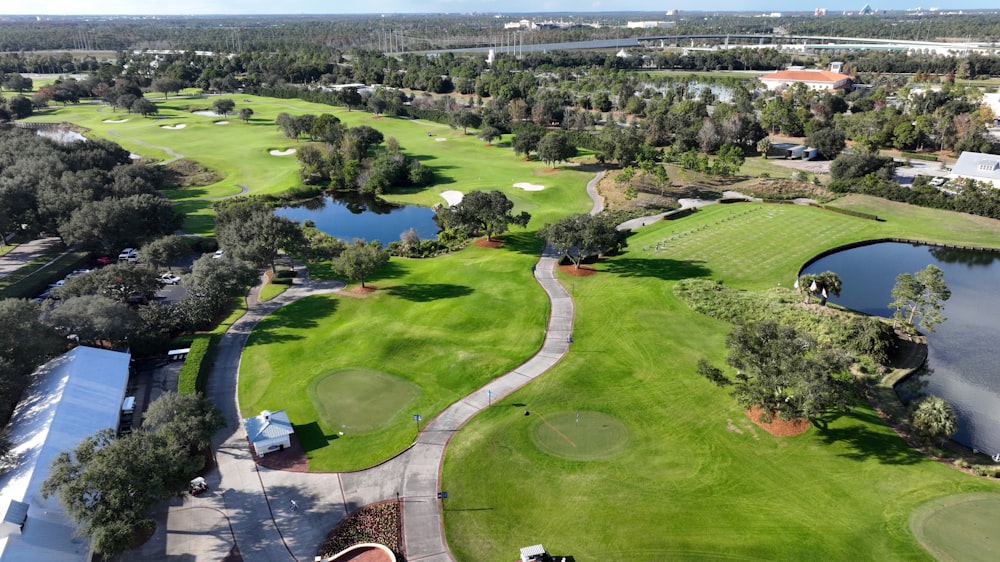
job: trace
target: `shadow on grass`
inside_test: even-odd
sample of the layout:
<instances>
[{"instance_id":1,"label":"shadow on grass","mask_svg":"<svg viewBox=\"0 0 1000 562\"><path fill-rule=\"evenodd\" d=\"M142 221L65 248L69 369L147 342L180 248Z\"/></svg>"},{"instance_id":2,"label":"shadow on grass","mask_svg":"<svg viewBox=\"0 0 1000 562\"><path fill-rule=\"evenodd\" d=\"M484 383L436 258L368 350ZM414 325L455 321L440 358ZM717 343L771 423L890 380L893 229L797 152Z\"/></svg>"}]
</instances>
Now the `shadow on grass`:
<instances>
[{"instance_id":1,"label":"shadow on grass","mask_svg":"<svg viewBox=\"0 0 1000 562\"><path fill-rule=\"evenodd\" d=\"M624 257L612 257L605 262L605 271L624 277L651 277L666 280L679 280L689 278L706 277L710 275L711 271L697 262L668 259L640 259Z\"/></svg>"},{"instance_id":2,"label":"shadow on grass","mask_svg":"<svg viewBox=\"0 0 1000 562\"><path fill-rule=\"evenodd\" d=\"M436 300L462 297L469 295L473 292L472 288L466 286L449 284L408 284L389 288L387 292L392 295L414 302L428 302Z\"/></svg>"},{"instance_id":3,"label":"shadow on grass","mask_svg":"<svg viewBox=\"0 0 1000 562\"><path fill-rule=\"evenodd\" d=\"M309 298L289 303L279 312L280 316L274 316L257 325L252 335L246 346L262 345L303 339L301 335L277 332L284 329L305 330L318 327L318 320L329 316L335 313L338 304L336 299L328 298Z\"/></svg>"},{"instance_id":4,"label":"shadow on grass","mask_svg":"<svg viewBox=\"0 0 1000 562\"><path fill-rule=\"evenodd\" d=\"M381 267L365 281L365 282L392 279L397 279L402 277L407 274L407 270L399 265L399 261L391 260Z\"/></svg>"},{"instance_id":5,"label":"shadow on grass","mask_svg":"<svg viewBox=\"0 0 1000 562\"><path fill-rule=\"evenodd\" d=\"M533 230L529 231L519 230L515 232L508 232L498 237L503 243L502 249L524 254L535 256L540 256L544 246L543 241L537 236L537 232Z\"/></svg>"},{"instance_id":6,"label":"shadow on grass","mask_svg":"<svg viewBox=\"0 0 1000 562\"><path fill-rule=\"evenodd\" d=\"M901 465L909 465L918 463L926 459L923 455L911 447L895 433L874 431L865 425L884 426L884 422L874 414L858 411L852 411L826 418L828 422L840 417L861 422L845 427L820 429L820 434L829 445L838 444L849 450L839 455L843 457L859 461L866 461L873 458L884 464Z\"/></svg>"},{"instance_id":7,"label":"shadow on grass","mask_svg":"<svg viewBox=\"0 0 1000 562\"><path fill-rule=\"evenodd\" d=\"M295 424L294 427L299 442L305 452L308 452L326 447L334 440L339 439L339 435L335 434L329 435L325 435L317 422L315 421L306 424Z\"/></svg>"}]
</instances>

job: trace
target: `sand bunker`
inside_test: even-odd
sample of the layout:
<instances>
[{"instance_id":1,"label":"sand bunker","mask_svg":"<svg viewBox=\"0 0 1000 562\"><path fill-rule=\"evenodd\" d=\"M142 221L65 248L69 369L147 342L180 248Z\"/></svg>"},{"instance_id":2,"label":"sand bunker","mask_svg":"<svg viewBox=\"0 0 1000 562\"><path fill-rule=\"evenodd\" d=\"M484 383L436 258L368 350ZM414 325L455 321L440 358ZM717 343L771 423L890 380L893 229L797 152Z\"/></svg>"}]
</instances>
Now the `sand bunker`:
<instances>
[{"instance_id":1,"label":"sand bunker","mask_svg":"<svg viewBox=\"0 0 1000 562\"><path fill-rule=\"evenodd\" d=\"M124 118L126 119L107 119L103 120L103 123L112 123L110 124L124 123L128 121L130 119Z\"/></svg>"},{"instance_id":2,"label":"sand bunker","mask_svg":"<svg viewBox=\"0 0 1000 562\"><path fill-rule=\"evenodd\" d=\"M186 124L177 124L173 125L161 125L161 128L166 129L175 130L182 129L186 127Z\"/></svg>"},{"instance_id":3,"label":"sand bunker","mask_svg":"<svg viewBox=\"0 0 1000 562\"><path fill-rule=\"evenodd\" d=\"M435 141L439 142L443 142L448 140L447 138L443 137L439 137L435 138Z\"/></svg>"},{"instance_id":4,"label":"sand bunker","mask_svg":"<svg viewBox=\"0 0 1000 562\"><path fill-rule=\"evenodd\" d=\"M192 112L193 114L201 116L215 117L219 115L219 114L214 111L208 110L199 110L201 111L196 111Z\"/></svg>"},{"instance_id":5,"label":"sand bunker","mask_svg":"<svg viewBox=\"0 0 1000 562\"><path fill-rule=\"evenodd\" d=\"M229 123L229 121L223 120L219 121L214 122L215 125L228 125Z\"/></svg>"},{"instance_id":6,"label":"sand bunker","mask_svg":"<svg viewBox=\"0 0 1000 562\"><path fill-rule=\"evenodd\" d=\"M540 191L544 189L544 186L539 184L535 184L524 182L520 182L518 183L514 183L513 186L521 189L527 191Z\"/></svg>"},{"instance_id":7,"label":"sand bunker","mask_svg":"<svg viewBox=\"0 0 1000 562\"><path fill-rule=\"evenodd\" d=\"M450 190L441 193L440 196L445 199L449 206L454 206L461 202L463 198L463 194L458 191Z\"/></svg>"},{"instance_id":8,"label":"sand bunker","mask_svg":"<svg viewBox=\"0 0 1000 562\"><path fill-rule=\"evenodd\" d=\"M269 150L269 154L273 156L288 156L296 153L296 149L290 148L285 150L281 150L273 149Z\"/></svg>"}]
</instances>

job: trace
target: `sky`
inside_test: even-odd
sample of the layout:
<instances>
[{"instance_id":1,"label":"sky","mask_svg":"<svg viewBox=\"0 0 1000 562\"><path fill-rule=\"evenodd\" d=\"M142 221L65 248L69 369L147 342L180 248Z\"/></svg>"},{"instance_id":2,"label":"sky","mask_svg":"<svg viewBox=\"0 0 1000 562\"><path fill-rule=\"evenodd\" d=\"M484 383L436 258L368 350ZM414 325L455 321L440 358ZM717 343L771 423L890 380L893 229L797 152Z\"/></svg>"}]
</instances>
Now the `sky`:
<instances>
[{"instance_id":1,"label":"sky","mask_svg":"<svg viewBox=\"0 0 1000 562\"><path fill-rule=\"evenodd\" d=\"M669 9L712 11L743 11L780 12L794 6L799 10L811 10L816 7L825 7L831 12L861 9L867 2L875 9L899 10L937 6L944 10L996 8L996 0L955 0L937 3L918 0L819 0L797 5L788 1L770 0L472 0L379 0L375 2L352 2L343 0L169 0L156 2L148 0L48 0L41 2L6 0L0 8L0 15L106 15L110 14L147 15L208 14L318 14L395 13L461 13L470 12L493 13L570 12L574 13L622 11L664 12Z\"/></svg>"}]
</instances>

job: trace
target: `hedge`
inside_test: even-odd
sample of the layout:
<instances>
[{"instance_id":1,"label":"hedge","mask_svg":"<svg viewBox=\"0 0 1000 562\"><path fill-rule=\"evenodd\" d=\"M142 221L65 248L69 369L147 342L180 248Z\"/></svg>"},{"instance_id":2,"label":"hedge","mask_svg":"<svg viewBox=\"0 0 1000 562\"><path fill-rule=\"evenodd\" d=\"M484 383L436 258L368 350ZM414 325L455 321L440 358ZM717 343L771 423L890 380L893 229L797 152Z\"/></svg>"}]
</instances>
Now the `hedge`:
<instances>
[{"instance_id":1,"label":"hedge","mask_svg":"<svg viewBox=\"0 0 1000 562\"><path fill-rule=\"evenodd\" d=\"M921 160L928 161L938 161L938 157L934 154L928 153L920 153L905 151L901 151L901 156L905 158Z\"/></svg>"},{"instance_id":2,"label":"hedge","mask_svg":"<svg viewBox=\"0 0 1000 562\"><path fill-rule=\"evenodd\" d=\"M180 371L178 383L178 392L182 394L194 394L198 392L204 392L209 374L214 364L214 355L219 339L219 335L207 334L199 334L194 337L189 346L190 350Z\"/></svg>"}]
</instances>

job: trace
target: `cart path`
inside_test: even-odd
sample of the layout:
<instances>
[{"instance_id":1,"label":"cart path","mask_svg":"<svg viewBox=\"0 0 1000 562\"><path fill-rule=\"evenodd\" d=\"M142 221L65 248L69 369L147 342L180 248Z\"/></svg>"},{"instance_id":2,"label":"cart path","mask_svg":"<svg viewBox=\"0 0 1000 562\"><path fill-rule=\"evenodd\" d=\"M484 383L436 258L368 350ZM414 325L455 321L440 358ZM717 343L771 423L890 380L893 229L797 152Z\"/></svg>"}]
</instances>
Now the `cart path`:
<instances>
[{"instance_id":1,"label":"cart path","mask_svg":"<svg viewBox=\"0 0 1000 562\"><path fill-rule=\"evenodd\" d=\"M113 130L108 129L106 132L109 136L126 140L157 149L162 150L171 156L170 159L159 162L158 165L165 165L186 157L185 155L177 152L168 147L153 144L134 138L124 136Z\"/></svg>"}]
</instances>

